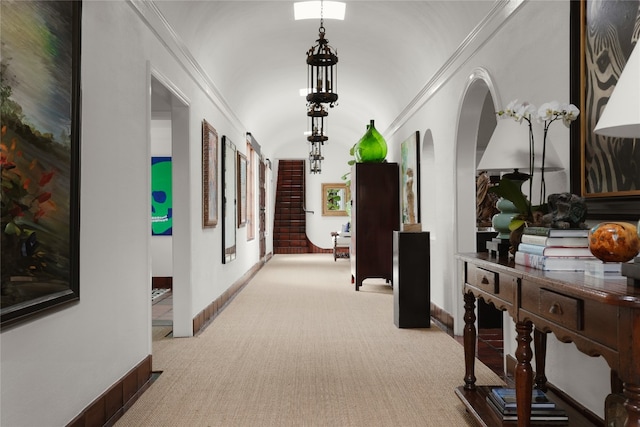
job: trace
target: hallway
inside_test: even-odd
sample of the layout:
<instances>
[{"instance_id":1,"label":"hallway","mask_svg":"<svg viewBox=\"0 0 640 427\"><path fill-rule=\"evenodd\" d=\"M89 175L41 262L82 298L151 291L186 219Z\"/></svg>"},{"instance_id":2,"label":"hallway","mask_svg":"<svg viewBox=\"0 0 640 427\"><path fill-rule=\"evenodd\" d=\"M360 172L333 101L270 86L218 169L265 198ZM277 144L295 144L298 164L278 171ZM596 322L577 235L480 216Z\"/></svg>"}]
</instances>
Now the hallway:
<instances>
[{"instance_id":1,"label":"hallway","mask_svg":"<svg viewBox=\"0 0 640 427\"><path fill-rule=\"evenodd\" d=\"M153 368L163 373L115 425L122 426L179 425L235 426L259 425L380 426L393 425L412 426L473 425L453 391L462 381L464 361L462 348L456 341L436 327L425 329L398 329L393 323L393 292L387 284L374 281L365 283L358 293L351 288L349 262L335 262L330 254L275 255L202 333L192 338L160 339L153 342ZM500 385L501 379L483 364L478 364L478 381Z\"/></svg>"},{"instance_id":2,"label":"hallway","mask_svg":"<svg viewBox=\"0 0 640 427\"><path fill-rule=\"evenodd\" d=\"M504 365L504 357L503 334L502 329L486 328L488 329L478 329L478 342L477 355L478 359L486 365L495 373L502 378L505 378ZM173 298L170 290L161 295L152 299L152 328L153 340L162 339L172 337L172 310ZM463 346L463 336L456 336L455 339ZM437 327L434 323L433 327Z\"/></svg>"}]
</instances>

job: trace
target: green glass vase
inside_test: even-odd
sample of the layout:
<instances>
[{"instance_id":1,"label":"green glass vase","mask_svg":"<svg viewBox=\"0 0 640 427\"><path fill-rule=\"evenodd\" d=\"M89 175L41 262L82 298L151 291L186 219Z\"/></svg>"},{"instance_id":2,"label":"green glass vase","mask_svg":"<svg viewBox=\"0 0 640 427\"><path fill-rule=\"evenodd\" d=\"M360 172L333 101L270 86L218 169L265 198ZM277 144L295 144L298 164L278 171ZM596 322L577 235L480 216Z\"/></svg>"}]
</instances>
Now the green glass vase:
<instances>
[{"instance_id":1,"label":"green glass vase","mask_svg":"<svg viewBox=\"0 0 640 427\"><path fill-rule=\"evenodd\" d=\"M387 153L387 145L385 140L379 132L375 129L374 120L370 120L367 131L357 144L354 153L356 162L361 163L381 163L385 160Z\"/></svg>"}]
</instances>

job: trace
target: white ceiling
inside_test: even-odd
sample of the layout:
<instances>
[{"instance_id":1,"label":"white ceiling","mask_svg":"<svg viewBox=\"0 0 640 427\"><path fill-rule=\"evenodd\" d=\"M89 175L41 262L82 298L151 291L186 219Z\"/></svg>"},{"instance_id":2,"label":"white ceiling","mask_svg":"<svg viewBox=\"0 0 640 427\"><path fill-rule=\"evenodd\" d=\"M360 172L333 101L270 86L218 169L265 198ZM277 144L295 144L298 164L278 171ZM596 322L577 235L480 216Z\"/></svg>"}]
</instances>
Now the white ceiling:
<instances>
[{"instance_id":1,"label":"white ceiling","mask_svg":"<svg viewBox=\"0 0 640 427\"><path fill-rule=\"evenodd\" d=\"M288 144L306 142L303 132L307 130L306 102L298 90L307 86L306 52L318 38L319 20L293 21L293 1L183 1L154 1L157 7L207 74L246 129L271 153ZM494 6L505 0L445 1L347 1L345 21L325 20L326 37L339 56L337 91L339 95L338 106L330 110L325 123L325 132L329 139L328 144L337 143L350 147L361 137L370 119L375 119L377 129L383 132L398 116Z\"/></svg>"}]
</instances>

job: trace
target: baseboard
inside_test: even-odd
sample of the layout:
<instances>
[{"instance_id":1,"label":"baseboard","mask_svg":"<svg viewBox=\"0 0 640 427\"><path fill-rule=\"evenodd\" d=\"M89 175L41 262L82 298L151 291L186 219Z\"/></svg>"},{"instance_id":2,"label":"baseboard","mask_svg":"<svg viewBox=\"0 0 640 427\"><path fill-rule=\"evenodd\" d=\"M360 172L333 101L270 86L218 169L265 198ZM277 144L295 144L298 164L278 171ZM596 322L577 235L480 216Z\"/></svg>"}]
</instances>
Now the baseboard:
<instances>
[{"instance_id":1,"label":"baseboard","mask_svg":"<svg viewBox=\"0 0 640 427\"><path fill-rule=\"evenodd\" d=\"M172 277L168 276L170 277L152 277L152 288L155 289L172 289Z\"/></svg>"},{"instance_id":2,"label":"baseboard","mask_svg":"<svg viewBox=\"0 0 640 427\"><path fill-rule=\"evenodd\" d=\"M148 355L136 366L89 405L66 426L69 427L81 427L106 426L113 425L122 415L126 409L130 407L149 386L152 380L152 355Z\"/></svg>"},{"instance_id":3,"label":"baseboard","mask_svg":"<svg viewBox=\"0 0 640 427\"><path fill-rule=\"evenodd\" d=\"M431 318L438 323L440 328L447 333L453 337L454 325L454 319L452 315L447 312L443 309L431 302L430 307Z\"/></svg>"},{"instance_id":4,"label":"baseboard","mask_svg":"<svg viewBox=\"0 0 640 427\"><path fill-rule=\"evenodd\" d=\"M237 281L232 284L226 291L208 305L192 319L193 331L194 336L201 331L222 311L229 301L231 301L251 279L265 264L261 261L257 263L249 270Z\"/></svg>"}]
</instances>

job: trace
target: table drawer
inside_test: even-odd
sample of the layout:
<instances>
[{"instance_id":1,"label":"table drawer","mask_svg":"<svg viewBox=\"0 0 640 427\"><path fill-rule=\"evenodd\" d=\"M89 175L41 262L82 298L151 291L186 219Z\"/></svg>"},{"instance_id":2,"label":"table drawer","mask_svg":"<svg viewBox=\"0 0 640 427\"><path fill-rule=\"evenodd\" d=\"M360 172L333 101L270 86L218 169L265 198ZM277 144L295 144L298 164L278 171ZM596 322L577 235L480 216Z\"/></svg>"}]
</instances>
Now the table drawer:
<instances>
[{"instance_id":1,"label":"table drawer","mask_svg":"<svg viewBox=\"0 0 640 427\"><path fill-rule=\"evenodd\" d=\"M472 264L466 263L466 282L470 285L483 291L494 295L512 304L515 297L515 291L518 278L507 274L499 273L485 269Z\"/></svg>"},{"instance_id":2,"label":"table drawer","mask_svg":"<svg viewBox=\"0 0 640 427\"><path fill-rule=\"evenodd\" d=\"M467 275L466 280L468 284L490 293L499 294L499 284L498 273L488 270L483 269L473 264L466 264L467 270Z\"/></svg>"},{"instance_id":3,"label":"table drawer","mask_svg":"<svg viewBox=\"0 0 640 427\"><path fill-rule=\"evenodd\" d=\"M545 288L525 279L522 284L520 301L522 309L549 322L580 334L585 337L614 349L618 347L618 306L604 304L600 301L575 297Z\"/></svg>"},{"instance_id":4,"label":"table drawer","mask_svg":"<svg viewBox=\"0 0 640 427\"><path fill-rule=\"evenodd\" d=\"M539 290L538 309L539 315L560 325L575 330L583 330L583 304L582 300L578 299L542 288Z\"/></svg>"}]
</instances>

